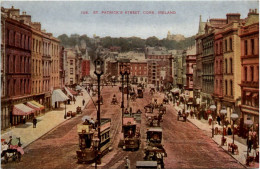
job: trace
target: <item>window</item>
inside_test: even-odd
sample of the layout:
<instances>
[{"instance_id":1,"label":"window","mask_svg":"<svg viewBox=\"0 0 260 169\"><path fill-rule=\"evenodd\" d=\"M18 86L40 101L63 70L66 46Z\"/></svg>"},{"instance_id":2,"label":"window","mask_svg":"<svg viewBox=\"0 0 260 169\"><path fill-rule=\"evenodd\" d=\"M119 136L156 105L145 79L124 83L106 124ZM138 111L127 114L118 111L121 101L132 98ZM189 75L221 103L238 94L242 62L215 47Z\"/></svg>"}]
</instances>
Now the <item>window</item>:
<instances>
[{"instance_id":1,"label":"window","mask_svg":"<svg viewBox=\"0 0 260 169\"><path fill-rule=\"evenodd\" d=\"M251 50L253 56L254 54L254 39L251 39Z\"/></svg>"},{"instance_id":2,"label":"window","mask_svg":"<svg viewBox=\"0 0 260 169\"><path fill-rule=\"evenodd\" d=\"M232 38L230 38L230 51L232 51Z\"/></svg>"},{"instance_id":3,"label":"window","mask_svg":"<svg viewBox=\"0 0 260 169\"><path fill-rule=\"evenodd\" d=\"M227 59L225 59L225 73L227 73L227 65L228 67L227 63Z\"/></svg>"},{"instance_id":4,"label":"window","mask_svg":"<svg viewBox=\"0 0 260 169\"><path fill-rule=\"evenodd\" d=\"M73 78L70 78L70 84L73 84Z\"/></svg>"},{"instance_id":5,"label":"window","mask_svg":"<svg viewBox=\"0 0 260 169\"><path fill-rule=\"evenodd\" d=\"M233 70L232 63L232 58L230 58L230 73L233 73L232 68Z\"/></svg>"},{"instance_id":6,"label":"window","mask_svg":"<svg viewBox=\"0 0 260 169\"><path fill-rule=\"evenodd\" d=\"M216 54L218 54L218 44L216 44Z\"/></svg>"},{"instance_id":7,"label":"window","mask_svg":"<svg viewBox=\"0 0 260 169\"><path fill-rule=\"evenodd\" d=\"M247 81L247 67L244 67L244 73L245 81Z\"/></svg>"},{"instance_id":8,"label":"window","mask_svg":"<svg viewBox=\"0 0 260 169\"><path fill-rule=\"evenodd\" d=\"M70 68L70 74L73 74L73 68Z\"/></svg>"},{"instance_id":9,"label":"window","mask_svg":"<svg viewBox=\"0 0 260 169\"><path fill-rule=\"evenodd\" d=\"M225 52L227 52L227 40L225 40Z\"/></svg>"},{"instance_id":10,"label":"window","mask_svg":"<svg viewBox=\"0 0 260 169\"><path fill-rule=\"evenodd\" d=\"M230 81L230 86L231 96L233 96L233 83L231 79Z\"/></svg>"},{"instance_id":11,"label":"window","mask_svg":"<svg viewBox=\"0 0 260 169\"><path fill-rule=\"evenodd\" d=\"M222 42L220 42L220 55L222 52Z\"/></svg>"},{"instance_id":12,"label":"window","mask_svg":"<svg viewBox=\"0 0 260 169\"><path fill-rule=\"evenodd\" d=\"M228 90L227 87L227 80L225 80L225 94L227 95Z\"/></svg>"},{"instance_id":13,"label":"window","mask_svg":"<svg viewBox=\"0 0 260 169\"><path fill-rule=\"evenodd\" d=\"M253 83L254 79L254 67L250 67L251 71L251 80Z\"/></svg>"},{"instance_id":14,"label":"window","mask_svg":"<svg viewBox=\"0 0 260 169\"><path fill-rule=\"evenodd\" d=\"M245 51L245 55L249 54L248 53L247 42L247 40L245 40L244 45Z\"/></svg>"},{"instance_id":15,"label":"window","mask_svg":"<svg viewBox=\"0 0 260 169\"><path fill-rule=\"evenodd\" d=\"M73 60L70 60L70 65L73 65Z\"/></svg>"}]
</instances>

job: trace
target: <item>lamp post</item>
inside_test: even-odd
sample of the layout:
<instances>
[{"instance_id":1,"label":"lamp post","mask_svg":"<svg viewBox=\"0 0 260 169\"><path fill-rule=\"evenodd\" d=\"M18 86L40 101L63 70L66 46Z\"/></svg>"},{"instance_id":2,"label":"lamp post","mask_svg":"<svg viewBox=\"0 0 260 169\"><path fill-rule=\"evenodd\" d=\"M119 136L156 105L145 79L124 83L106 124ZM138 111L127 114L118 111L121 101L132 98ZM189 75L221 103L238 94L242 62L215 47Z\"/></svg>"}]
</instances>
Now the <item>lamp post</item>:
<instances>
[{"instance_id":1,"label":"lamp post","mask_svg":"<svg viewBox=\"0 0 260 169\"><path fill-rule=\"evenodd\" d=\"M64 118L65 120L67 116L66 113L66 105L67 99L65 102L65 111Z\"/></svg>"},{"instance_id":2,"label":"lamp post","mask_svg":"<svg viewBox=\"0 0 260 169\"><path fill-rule=\"evenodd\" d=\"M225 116L227 113L226 107L222 107L222 110L221 108L220 113L223 117L223 123L222 121L223 129L223 134L221 142L222 147L224 144L224 120Z\"/></svg>"},{"instance_id":3,"label":"lamp post","mask_svg":"<svg viewBox=\"0 0 260 169\"><path fill-rule=\"evenodd\" d=\"M122 77L122 82L121 80L122 86L121 85L122 89L121 87L122 95L122 99L121 103L122 113L122 133L123 131L123 122L124 108L124 77L125 73L124 70L124 66L122 63L120 66L120 74Z\"/></svg>"},{"instance_id":4,"label":"lamp post","mask_svg":"<svg viewBox=\"0 0 260 169\"><path fill-rule=\"evenodd\" d=\"M238 115L234 112L231 114L231 118L233 122L233 141L232 152L234 155L234 124L237 119L238 119Z\"/></svg>"},{"instance_id":5,"label":"lamp post","mask_svg":"<svg viewBox=\"0 0 260 169\"><path fill-rule=\"evenodd\" d=\"M95 148L95 169L97 169L97 164L98 154L98 150L100 141L98 137L94 137L92 140L94 148Z\"/></svg>"},{"instance_id":6,"label":"lamp post","mask_svg":"<svg viewBox=\"0 0 260 169\"><path fill-rule=\"evenodd\" d=\"M212 139L214 136L214 124L213 111L215 114L216 108L216 106L215 105L211 105L210 108L210 109L212 112Z\"/></svg>"},{"instance_id":7,"label":"lamp post","mask_svg":"<svg viewBox=\"0 0 260 169\"><path fill-rule=\"evenodd\" d=\"M128 67L127 66L125 72L127 83L127 108L129 108L129 82L130 68Z\"/></svg>"},{"instance_id":8,"label":"lamp post","mask_svg":"<svg viewBox=\"0 0 260 169\"><path fill-rule=\"evenodd\" d=\"M253 122L250 117L249 115L247 118L248 119L244 121L244 123L247 127L248 129L248 133L247 142L249 145L249 133L250 129L253 124ZM247 154L246 165L249 165L249 161L248 158L249 154L248 145L247 147Z\"/></svg>"},{"instance_id":9,"label":"lamp post","mask_svg":"<svg viewBox=\"0 0 260 169\"><path fill-rule=\"evenodd\" d=\"M103 61L99 56L99 54L97 58L94 62L95 66L95 70L94 72L97 77L98 85L98 106L97 115L98 135L98 139L101 140L100 131L100 125L101 121L100 116L100 99L101 101L100 92L100 82L101 76L103 73ZM100 150L100 147L98 147L98 150Z\"/></svg>"}]
</instances>

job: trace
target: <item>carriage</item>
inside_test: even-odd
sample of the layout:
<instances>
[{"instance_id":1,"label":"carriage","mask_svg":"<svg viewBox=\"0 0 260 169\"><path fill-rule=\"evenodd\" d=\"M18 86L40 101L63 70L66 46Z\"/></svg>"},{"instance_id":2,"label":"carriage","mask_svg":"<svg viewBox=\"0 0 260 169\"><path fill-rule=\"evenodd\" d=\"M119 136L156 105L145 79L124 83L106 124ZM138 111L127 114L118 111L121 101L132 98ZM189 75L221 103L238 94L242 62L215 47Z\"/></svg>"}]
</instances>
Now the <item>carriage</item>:
<instances>
[{"instance_id":1,"label":"carriage","mask_svg":"<svg viewBox=\"0 0 260 169\"><path fill-rule=\"evenodd\" d=\"M133 117L124 117L123 120L123 132L124 142L123 149L126 150L128 149L135 150L139 149L140 143L140 126L137 125L136 122Z\"/></svg>"},{"instance_id":2,"label":"carriage","mask_svg":"<svg viewBox=\"0 0 260 169\"><path fill-rule=\"evenodd\" d=\"M88 119L84 122L85 123L77 125L77 130L79 138L79 150L76 151L77 155L78 163L90 163L94 161L96 157L97 150L95 150L95 148L93 144L94 135L98 134L97 133L95 129L95 125L92 120ZM111 119L107 118L103 118L101 119L100 134L100 139L101 137L100 144L100 150L101 156L105 155L109 150L111 144L110 141L110 131Z\"/></svg>"},{"instance_id":3,"label":"carriage","mask_svg":"<svg viewBox=\"0 0 260 169\"><path fill-rule=\"evenodd\" d=\"M138 87L137 90L138 98L143 98L143 89L140 87Z\"/></svg>"},{"instance_id":4,"label":"carriage","mask_svg":"<svg viewBox=\"0 0 260 169\"><path fill-rule=\"evenodd\" d=\"M183 114L181 109L179 109L177 117L177 121L181 120L179 119L182 118L182 121L185 122L187 117L185 113L183 111Z\"/></svg>"},{"instance_id":5,"label":"carriage","mask_svg":"<svg viewBox=\"0 0 260 169\"><path fill-rule=\"evenodd\" d=\"M151 103L149 104L144 107L145 111L145 113L153 113L154 105Z\"/></svg>"},{"instance_id":6,"label":"carriage","mask_svg":"<svg viewBox=\"0 0 260 169\"><path fill-rule=\"evenodd\" d=\"M147 135L146 142L147 140L147 145L145 148L145 153L144 160L149 161L157 161L157 165L161 168L164 168L164 165L163 158L168 156L167 155L166 152L162 144L162 128L160 127L152 127L148 129L146 133Z\"/></svg>"},{"instance_id":7,"label":"carriage","mask_svg":"<svg viewBox=\"0 0 260 169\"><path fill-rule=\"evenodd\" d=\"M21 157L24 153L20 139L20 137L16 137L18 138L12 138L12 139L8 146L7 144L5 141L5 145L2 145L2 147L3 149L6 145L7 146L9 147L8 148L3 150L1 154L1 158L3 158L3 162L6 163L8 163L9 159L13 159L11 160L14 161L20 162L21 161Z\"/></svg>"},{"instance_id":8,"label":"carriage","mask_svg":"<svg viewBox=\"0 0 260 169\"><path fill-rule=\"evenodd\" d=\"M82 113L81 107L79 105L76 109L77 114Z\"/></svg>"}]
</instances>

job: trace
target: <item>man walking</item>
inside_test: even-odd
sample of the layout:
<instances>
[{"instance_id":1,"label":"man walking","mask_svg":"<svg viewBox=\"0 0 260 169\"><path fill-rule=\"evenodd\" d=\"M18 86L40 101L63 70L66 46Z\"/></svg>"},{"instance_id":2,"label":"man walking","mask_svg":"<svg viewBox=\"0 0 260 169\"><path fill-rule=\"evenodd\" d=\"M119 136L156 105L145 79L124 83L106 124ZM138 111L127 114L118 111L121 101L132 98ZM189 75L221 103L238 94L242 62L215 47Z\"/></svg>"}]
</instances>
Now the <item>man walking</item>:
<instances>
[{"instance_id":1,"label":"man walking","mask_svg":"<svg viewBox=\"0 0 260 169\"><path fill-rule=\"evenodd\" d=\"M85 103L85 102L84 98L82 101L83 107Z\"/></svg>"},{"instance_id":2,"label":"man walking","mask_svg":"<svg viewBox=\"0 0 260 169\"><path fill-rule=\"evenodd\" d=\"M36 128L37 120L34 116L33 121L33 128Z\"/></svg>"}]
</instances>

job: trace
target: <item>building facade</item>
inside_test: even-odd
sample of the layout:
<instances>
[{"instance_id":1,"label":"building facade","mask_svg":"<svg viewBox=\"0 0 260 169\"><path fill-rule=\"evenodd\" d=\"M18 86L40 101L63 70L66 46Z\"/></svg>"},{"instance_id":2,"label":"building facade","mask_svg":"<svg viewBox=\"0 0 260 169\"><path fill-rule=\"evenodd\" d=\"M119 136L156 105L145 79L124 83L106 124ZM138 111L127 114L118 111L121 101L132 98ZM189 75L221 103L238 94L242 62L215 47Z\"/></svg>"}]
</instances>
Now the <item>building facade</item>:
<instances>
[{"instance_id":1,"label":"building facade","mask_svg":"<svg viewBox=\"0 0 260 169\"><path fill-rule=\"evenodd\" d=\"M214 91L213 96L212 96L215 101L215 104L217 108L217 112L219 113L220 112L223 100L223 35L220 33L215 33L215 41L214 46L215 44L214 52L215 56L214 65L214 72L215 78Z\"/></svg>"},{"instance_id":2,"label":"building facade","mask_svg":"<svg viewBox=\"0 0 260 169\"><path fill-rule=\"evenodd\" d=\"M223 42L223 59L224 63L223 68L224 68L223 73L223 101L222 106L225 106L227 109L227 119L230 123L231 121L231 117L230 117L233 112L236 112L239 116L240 114L239 105L241 101L241 90L239 85L241 82L241 62L240 58L241 54L240 45L240 38L238 35L238 28L242 21L240 18L240 14L234 13L236 14L227 14L226 25L222 28Z\"/></svg>"},{"instance_id":3,"label":"building facade","mask_svg":"<svg viewBox=\"0 0 260 169\"><path fill-rule=\"evenodd\" d=\"M242 114L241 116L245 121L249 115L254 123L254 128L258 131L259 117L259 14L256 9L250 9L248 16L245 23L241 28L239 32L239 35L241 39L241 45L240 43L241 53L241 82L241 93L242 101L240 107Z\"/></svg>"},{"instance_id":4,"label":"building facade","mask_svg":"<svg viewBox=\"0 0 260 169\"><path fill-rule=\"evenodd\" d=\"M4 125L3 128L13 125L19 124L22 120L23 116L14 115L13 111L14 105L26 102L29 100L32 100L31 89L31 48L32 32L30 26L26 24L24 20L18 20L19 16L19 9L14 9L13 7L10 9L4 9L8 16L5 21L5 61L6 65L5 69L6 77L6 99L1 100L2 106L6 107L6 102L8 105L8 114L5 110L2 121ZM28 116L25 118L29 118Z\"/></svg>"},{"instance_id":5,"label":"building facade","mask_svg":"<svg viewBox=\"0 0 260 169\"><path fill-rule=\"evenodd\" d=\"M194 86L193 79L194 66L196 65L196 48L197 47L193 46L187 50L186 63L186 89L184 89L189 91L190 98L191 96L193 99L193 84Z\"/></svg>"}]
</instances>

